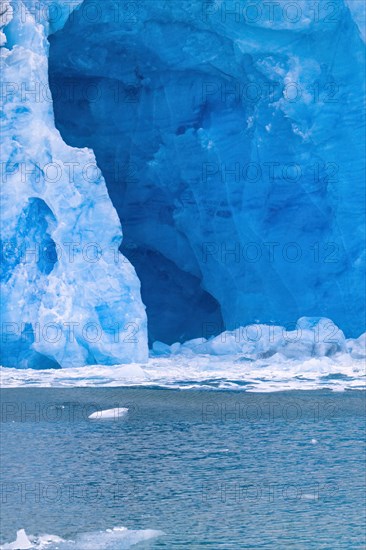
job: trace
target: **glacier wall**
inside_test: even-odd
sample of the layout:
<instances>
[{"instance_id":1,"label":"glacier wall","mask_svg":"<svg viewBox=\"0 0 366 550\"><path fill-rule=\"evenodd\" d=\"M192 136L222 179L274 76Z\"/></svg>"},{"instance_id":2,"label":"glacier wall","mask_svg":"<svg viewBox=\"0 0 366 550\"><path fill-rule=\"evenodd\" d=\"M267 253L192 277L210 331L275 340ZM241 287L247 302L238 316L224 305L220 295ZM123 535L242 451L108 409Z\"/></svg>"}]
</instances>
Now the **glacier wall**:
<instances>
[{"instance_id":1,"label":"glacier wall","mask_svg":"<svg viewBox=\"0 0 366 550\"><path fill-rule=\"evenodd\" d=\"M239 2L208 1L88 0L6 0L1 3L2 133L1 181L2 185L1 236L2 364L6 366L46 368L145 361L147 357L147 307L150 343L160 339L153 351L180 350L179 341L216 354L216 334L232 335L236 343L238 327L257 323L283 327L292 334L300 317L332 319L348 337L357 337L364 329L364 126L364 7L357 0L274 2L243 0Z\"/></svg>"},{"instance_id":2,"label":"glacier wall","mask_svg":"<svg viewBox=\"0 0 366 550\"><path fill-rule=\"evenodd\" d=\"M328 316L350 337L357 337L365 328L363 224L365 204L364 179L364 44L362 38L362 11L353 0L276 2L242 0L237 2L176 0L100 1L85 0L61 30L51 35L49 75L57 126L66 142L77 147L92 147L123 225L125 237L121 249L136 268L148 314L150 339L170 343L229 330L255 322L292 326L301 316Z\"/></svg>"},{"instance_id":3,"label":"glacier wall","mask_svg":"<svg viewBox=\"0 0 366 550\"><path fill-rule=\"evenodd\" d=\"M39 368L79 366L98 363L107 364L147 360L146 313L140 297L140 284L133 267L118 251L122 238L121 223L109 198L106 186L92 151L86 148L74 148L64 143L54 124L52 97L48 85L48 49L47 34L60 28L80 2L42 2L13 0L1 4L2 117L2 193L1 216L2 258L1 284L2 302L2 364L6 366Z\"/></svg>"}]
</instances>

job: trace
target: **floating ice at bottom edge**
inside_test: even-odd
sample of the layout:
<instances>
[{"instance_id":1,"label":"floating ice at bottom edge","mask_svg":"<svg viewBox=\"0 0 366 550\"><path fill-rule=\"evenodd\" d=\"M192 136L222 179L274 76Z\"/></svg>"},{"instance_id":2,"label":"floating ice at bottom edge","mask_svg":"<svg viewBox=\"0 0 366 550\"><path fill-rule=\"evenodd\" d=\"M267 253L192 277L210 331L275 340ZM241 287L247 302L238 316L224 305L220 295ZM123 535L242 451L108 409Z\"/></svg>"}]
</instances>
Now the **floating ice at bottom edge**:
<instances>
[{"instance_id":1,"label":"floating ice at bottom edge","mask_svg":"<svg viewBox=\"0 0 366 550\"><path fill-rule=\"evenodd\" d=\"M83 548L83 550L123 550L129 548L140 542L164 535L164 532L153 529L145 529L135 530L124 527L116 527L103 531L93 531L76 535L75 540L66 540L56 535L38 535L40 536L27 535L24 529L20 529L17 533L16 541L0 546L0 550L73 550Z\"/></svg>"},{"instance_id":2,"label":"floating ice at bottom edge","mask_svg":"<svg viewBox=\"0 0 366 550\"><path fill-rule=\"evenodd\" d=\"M127 549L140 542L164 535L163 531L149 529L143 530L131 530L124 527L117 527L104 531L99 531L83 533L76 536L74 540L67 540L63 539L58 536L45 534L39 536L27 535L24 529L18 530L16 540L12 542L0 546L0 550L77 550L81 548L84 550L122 550Z\"/></svg>"}]
</instances>

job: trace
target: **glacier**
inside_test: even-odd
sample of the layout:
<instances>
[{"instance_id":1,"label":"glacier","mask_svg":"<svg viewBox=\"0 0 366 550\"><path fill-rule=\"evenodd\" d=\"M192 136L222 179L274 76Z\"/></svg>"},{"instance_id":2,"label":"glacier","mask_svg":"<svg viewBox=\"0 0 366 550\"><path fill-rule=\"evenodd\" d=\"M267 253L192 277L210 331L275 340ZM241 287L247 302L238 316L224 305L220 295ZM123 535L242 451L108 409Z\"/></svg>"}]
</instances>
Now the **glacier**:
<instances>
[{"instance_id":1,"label":"glacier","mask_svg":"<svg viewBox=\"0 0 366 550\"><path fill-rule=\"evenodd\" d=\"M55 122L67 144L92 148L106 180L108 192L123 224L124 236L121 250L135 266L147 310L150 342L158 340L171 344L209 334L214 335L256 322L291 326L302 316L329 317L350 337L356 337L365 330L364 178L365 120L364 116L365 76L362 8L357 0L276 2L244 0L240 2L173 0L125 2L85 0L61 30L50 36L50 86L54 98Z\"/></svg>"},{"instance_id":2,"label":"glacier","mask_svg":"<svg viewBox=\"0 0 366 550\"><path fill-rule=\"evenodd\" d=\"M241 1L141 0L130 2L110 0L8 0L2 3L1 60L3 71L2 102L2 275L2 363L5 367L48 369L73 366L76 379L80 380L79 366L134 364L131 368L147 381L155 380L149 366L169 363L182 376L182 365L196 377L195 363L202 365L203 357L226 358L229 373L229 355L253 368L269 359L299 368L301 358L322 371L315 358L320 358L330 370L341 356L347 364L364 356L364 340L357 337L365 330L364 175L364 12L355 0L308 2ZM314 330L324 335L314 343ZM138 366L146 363L148 375Z\"/></svg>"},{"instance_id":3,"label":"glacier","mask_svg":"<svg viewBox=\"0 0 366 550\"><path fill-rule=\"evenodd\" d=\"M77 149L65 144L55 127L51 96L48 86L48 33L62 26L69 14L70 3L59 1L60 10L52 25L47 18L49 6L58 7L55 2L22 2L17 0L2 4L2 73L3 77L2 152L2 199L1 222L2 250L2 365L15 367L56 368L100 363L107 364L145 360L147 356L146 315L140 296L140 283L132 266L118 251L122 236L120 220L109 198L104 179L98 170L93 152L86 148ZM42 86L42 98L33 93L37 86Z\"/></svg>"}]
</instances>

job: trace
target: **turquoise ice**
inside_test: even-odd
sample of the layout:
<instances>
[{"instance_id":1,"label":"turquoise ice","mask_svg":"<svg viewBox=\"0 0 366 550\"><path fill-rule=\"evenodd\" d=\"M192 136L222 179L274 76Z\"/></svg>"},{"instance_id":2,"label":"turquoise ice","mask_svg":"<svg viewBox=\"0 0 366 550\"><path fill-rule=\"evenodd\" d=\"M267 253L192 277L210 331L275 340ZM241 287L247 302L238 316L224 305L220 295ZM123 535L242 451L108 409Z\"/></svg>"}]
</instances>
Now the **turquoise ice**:
<instances>
[{"instance_id":1,"label":"turquoise ice","mask_svg":"<svg viewBox=\"0 0 366 550\"><path fill-rule=\"evenodd\" d=\"M97 0L47 2L13 0L3 3L2 24L3 107L2 192L2 365L14 367L73 367L147 361L149 339L170 346L201 338L203 347L215 352L216 340L206 345L206 339L252 325L280 327L296 332L298 319L328 319L347 339L357 339L364 330L364 145L364 11L356 1L344 0L311 4L304 0L293 3L250 2L142 1L129 3ZM291 346L291 354L300 356L307 343ZM319 355L329 353L325 345Z\"/></svg>"},{"instance_id":2,"label":"turquoise ice","mask_svg":"<svg viewBox=\"0 0 366 550\"><path fill-rule=\"evenodd\" d=\"M147 307L150 339L171 343L201 336L206 324L213 335L255 322L293 326L301 316L329 317L349 337L358 337L364 330L364 180L364 82L363 1L275 2L246 0L239 2L160 1L122 2L85 0L64 28L50 37L50 84L54 96L56 123L66 141L74 146L92 146L107 183L109 194L123 222L124 238L122 250L132 262L142 283L142 298Z\"/></svg>"},{"instance_id":3,"label":"turquoise ice","mask_svg":"<svg viewBox=\"0 0 366 550\"><path fill-rule=\"evenodd\" d=\"M16 1L4 3L2 63L3 72L2 161L2 204L1 219L2 251L2 363L7 366L46 368L76 366L99 363L108 364L145 360L147 355L146 320L145 310L140 297L140 284L133 267L118 251L122 236L120 220L109 198L104 179L97 167L93 152L86 148L78 149L66 145L54 125L53 108L48 83L48 23L43 18L47 12L45 3ZM66 18L61 11L56 24L61 27ZM42 90L42 97L33 95L37 87ZM71 4L59 2L62 8Z\"/></svg>"}]
</instances>

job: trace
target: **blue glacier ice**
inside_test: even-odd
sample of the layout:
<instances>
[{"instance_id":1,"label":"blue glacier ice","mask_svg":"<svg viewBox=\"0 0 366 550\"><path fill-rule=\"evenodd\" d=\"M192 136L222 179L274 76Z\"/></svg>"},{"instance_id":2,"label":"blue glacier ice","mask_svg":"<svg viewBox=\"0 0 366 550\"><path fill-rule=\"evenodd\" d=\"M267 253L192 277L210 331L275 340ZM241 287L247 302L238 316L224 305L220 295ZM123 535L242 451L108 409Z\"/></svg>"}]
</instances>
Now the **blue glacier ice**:
<instances>
[{"instance_id":1,"label":"blue glacier ice","mask_svg":"<svg viewBox=\"0 0 366 550\"><path fill-rule=\"evenodd\" d=\"M292 325L302 316L330 317L348 336L357 336L365 330L364 269L364 146L364 11L358 0L276 2L246 0L241 2L160 0L129 3L85 0L61 30L50 36L50 83L54 99L56 124L67 144L92 147L106 180L110 196L122 222L125 237L121 249L136 268L148 314L150 339L170 343L229 330L255 322Z\"/></svg>"},{"instance_id":2,"label":"blue glacier ice","mask_svg":"<svg viewBox=\"0 0 366 550\"><path fill-rule=\"evenodd\" d=\"M122 236L120 220L109 198L104 179L98 170L93 152L86 148L77 149L65 144L54 124L53 108L48 83L48 48L47 33L62 26L70 12L70 3L59 2L60 10L51 27L45 16L49 12L47 2L15 2L3 3L2 64L3 87L2 142L2 199L1 222L2 250L2 364L15 367L64 367L98 363L107 364L145 360L147 356L146 315L140 296L140 283L132 266L118 251ZM38 87L42 95L31 93ZM48 2L54 8L58 3Z\"/></svg>"},{"instance_id":3,"label":"blue glacier ice","mask_svg":"<svg viewBox=\"0 0 366 550\"><path fill-rule=\"evenodd\" d=\"M3 74L2 229L3 360L5 366L47 368L146 361L149 342L160 341L154 349L196 349L195 340L200 337L202 353L221 354L223 337L234 341L231 351L235 352L238 327L271 325L290 332L303 323L311 324L325 318L340 328L341 344L313 346L307 336L301 344L276 342L286 356L332 355L346 350L345 338L353 338L355 349L361 346L357 338L365 329L364 177L365 119L364 11L357 0L276 2L245 0L236 2L185 0L88 0L66 1L9 0L3 3L2 63ZM252 350L253 356L274 351L264 339Z\"/></svg>"}]
</instances>

